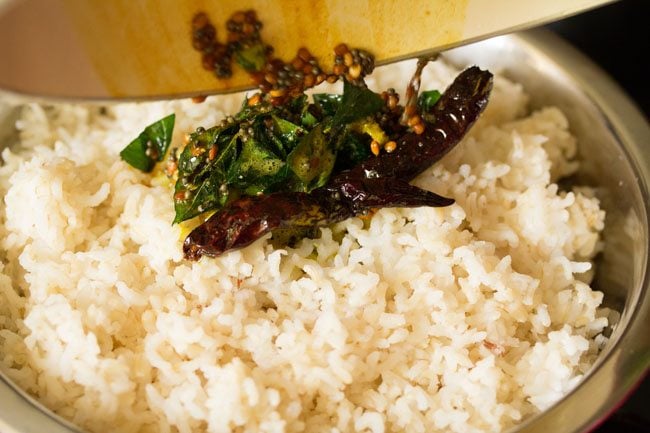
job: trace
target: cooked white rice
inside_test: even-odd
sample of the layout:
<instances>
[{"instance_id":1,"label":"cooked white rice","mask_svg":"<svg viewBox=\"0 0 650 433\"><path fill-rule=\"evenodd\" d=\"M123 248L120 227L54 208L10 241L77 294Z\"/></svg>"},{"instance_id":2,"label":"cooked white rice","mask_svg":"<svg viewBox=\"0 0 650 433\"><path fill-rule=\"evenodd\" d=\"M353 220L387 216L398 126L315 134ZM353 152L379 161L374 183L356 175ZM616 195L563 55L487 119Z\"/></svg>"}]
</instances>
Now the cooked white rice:
<instances>
[{"instance_id":1,"label":"cooked white rice","mask_svg":"<svg viewBox=\"0 0 650 433\"><path fill-rule=\"evenodd\" d=\"M553 404L580 381L606 340L600 333L608 325L600 293L591 289L592 259L599 250L605 215L589 188L561 191L555 182L577 170L576 144L563 113L553 107L527 114L527 97L521 87L497 76L491 102L482 120L458 148L416 180L417 185L457 199L450 208L382 209L366 224L355 218L322 230L320 239L301 241L296 248L273 249L266 238L245 249L196 263L183 260L179 227L170 225L174 214L169 187L123 164L117 153L148 124L174 111L177 116L175 141L199 125L208 126L238 109L242 96L212 97L201 105L185 101L116 105L103 114L97 107L27 105L18 124L21 140L3 151L0 171L2 262L0 266L0 368L14 381L54 411L92 432L465 432L500 431ZM414 68L410 62L377 71L371 87L402 89ZM443 89L457 72L440 61L430 67L422 87Z\"/></svg>"}]
</instances>

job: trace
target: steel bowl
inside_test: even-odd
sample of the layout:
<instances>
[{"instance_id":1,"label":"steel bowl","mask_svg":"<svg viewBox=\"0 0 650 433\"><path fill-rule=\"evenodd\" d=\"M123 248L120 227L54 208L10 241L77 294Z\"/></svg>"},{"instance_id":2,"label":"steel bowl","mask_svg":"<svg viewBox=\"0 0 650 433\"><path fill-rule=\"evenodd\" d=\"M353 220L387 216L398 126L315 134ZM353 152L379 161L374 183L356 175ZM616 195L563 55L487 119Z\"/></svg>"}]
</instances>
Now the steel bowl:
<instances>
[{"instance_id":1,"label":"steel bowl","mask_svg":"<svg viewBox=\"0 0 650 433\"><path fill-rule=\"evenodd\" d=\"M594 428L616 408L650 367L650 303L648 265L650 200L648 194L650 178L650 128L647 121L617 84L584 56L551 33L538 30L495 38L447 52L444 57L458 65L476 64L498 71L523 84L530 95L532 109L550 105L558 106L568 116L571 131L578 137L581 168L574 180L578 183L595 186L602 206L607 212L603 252L597 259L597 271L594 286L605 293L605 305L621 312L621 318L611 331L610 339L595 365L576 388L549 409L528 419L511 430L519 432L583 432ZM0 374L0 433L61 433L80 432L74 426L45 408ZM12 112L0 112L0 138L12 132Z\"/></svg>"}]
</instances>

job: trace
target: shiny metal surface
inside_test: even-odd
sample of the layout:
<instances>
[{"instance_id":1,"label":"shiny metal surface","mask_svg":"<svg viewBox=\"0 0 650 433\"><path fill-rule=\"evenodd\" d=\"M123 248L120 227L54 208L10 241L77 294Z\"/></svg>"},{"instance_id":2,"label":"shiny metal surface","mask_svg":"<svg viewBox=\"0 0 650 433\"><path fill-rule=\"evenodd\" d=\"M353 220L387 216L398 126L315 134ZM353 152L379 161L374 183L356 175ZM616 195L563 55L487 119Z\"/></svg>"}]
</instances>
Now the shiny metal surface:
<instances>
[{"instance_id":1,"label":"shiny metal surface","mask_svg":"<svg viewBox=\"0 0 650 433\"><path fill-rule=\"evenodd\" d=\"M500 37L451 51L444 56L458 65L473 63L503 71L508 76L522 83L530 94L533 108L551 104L558 106L568 115L572 132L579 138L579 151L583 163L576 182L597 186L598 195L607 214L604 252L599 260L595 286L606 294L605 303L622 312L621 319L613 331L610 341L594 367L578 387L547 411L529 419L511 431L537 433L557 433L584 432L592 428L617 406L650 366L650 319L649 230L650 198L648 188L650 180L650 128L647 121L616 84L583 56L552 34L537 31ZM77 431L68 423L46 411L3 378L0 382L0 433L66 433Z\"/></svg>"},{"instance_id":2,"label":"shiny metal surface","mask_svg":"<svg viewBox=\"0 0 650 433\"><path fill-rule=\"evenodd\" d=\"M452 52L449 57L457 63L473 63L504 70L506 75L521 83L531 95L533 108L551 104L560 107L568 117L571 131L579 138L579 152L583 163L577 177L577 183L597 186L597 193L607 214L604 236L605 249L597 264L595 287L605 293L605 304L623 313L613 332L610 342L595 365L580 386L547 411L529 419L512 431L525 432L585 432L595 427L621 402L650 366L650 319L649 236L650 128L647 121L614 82L580 53L552 34L536 31L512 37L501 37Z\"/></svg>"}]
</instances>

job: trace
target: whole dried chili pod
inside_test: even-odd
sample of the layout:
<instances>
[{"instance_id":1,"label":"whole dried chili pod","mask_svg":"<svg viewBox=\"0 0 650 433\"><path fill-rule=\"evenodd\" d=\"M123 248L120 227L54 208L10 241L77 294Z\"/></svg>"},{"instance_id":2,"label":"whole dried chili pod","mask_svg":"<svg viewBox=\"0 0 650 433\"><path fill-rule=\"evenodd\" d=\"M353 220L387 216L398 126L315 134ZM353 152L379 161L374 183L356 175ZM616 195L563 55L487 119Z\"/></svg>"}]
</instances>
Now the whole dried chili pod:
<instances>
[{"instance_id":1,"label":"whole dried chili pod","mask_svg":"<svg viewBox=\"0 0 650 433\"><path fill-rule=\"evenodd\" d=\"M389 178L371 180L353 185L357 194L362 190L363 197L357 195L352 198L345 197L335 188L319 188L309 193L301 192L281 192L258 196L240 198L213 215L204 223L191 232L186 239L183 246L185 257L191 260L198 260L202 255L217 256L226 251L246 246L273 230L288 229L297 231L330 224L364 213L371 208L392 207L446 206L452 204L453 200L413 186L405 182L387 182Z\"/></svg>"},{"instance_id":2,"label":"whole dried chili pod","mask_svg":"<svg viewBox=\"0 0 650 433\"><path fill-rule=\"evenodd\" d=\"M297 192L282 192L256 197L247 197L236 200L213 215L188 235L183 246L185 257L191 260L198 260L202 255L217 256L226 251L247 246L267 233L277 229L301 229L326 225L365 213L371 208L392 207L445 206L452 204L452 200L412 186L408 182L441 158L458 143L477 119L487 104L492 85L492 74L477 67L471 67L462 72L448 88L430 113L435 120L427 125L423 134L407 133L399 140L395 151L371 158L350 169L331 178L328 184L309 193Z\"/></svg>"},{"instance_id":3,"label":"whole dried chili pod","mask_svg":"<svg viewBox=\"0 0 650 433\"><path fill-rule=\"evenodd\" d=\"M407 133L397 141L397 146L395 151L391 153L382 153L378 157L368 159L350 171L350 176L359 176L365 173L375 173L382 177L394 177L409 181L440 159L458 143L468 131L487 105L492 86L492 74L477 67L473 66L460 73L434 106L429 114L434 118L433 122L426 125L425 131L421 134Z\"/></svg>"}]
</instances>

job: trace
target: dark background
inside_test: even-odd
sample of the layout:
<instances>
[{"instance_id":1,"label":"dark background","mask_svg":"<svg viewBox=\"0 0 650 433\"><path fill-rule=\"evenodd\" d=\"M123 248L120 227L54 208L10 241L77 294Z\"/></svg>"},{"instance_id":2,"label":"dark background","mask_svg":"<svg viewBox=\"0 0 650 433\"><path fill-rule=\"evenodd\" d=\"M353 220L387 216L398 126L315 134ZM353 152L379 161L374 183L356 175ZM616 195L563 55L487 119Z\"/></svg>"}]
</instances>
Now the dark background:
<instances>
[{"instance_id":1,"label":"dark background","mask_svg":"<svg viewBox=\"0 0 650 433\"><path fill-rule=\"evenodd\" d=\"M566 39L588 56L618 82L644 113L647 119L650 115L650 70L648 59L650 55L650 0L624 0L545 26ZM650 433L650 380L647 376L623 406L619 409L600 427L593 433Z\"/></svg>"},{"instance_id":2,"label":"dark background","mask_svg":"<svg viewBox=\"0 0 650 433\"><path fill-rule=\"evenodd\" d=\"M650 55L650 0L622 0L552 24L546 27L559 34L590 57L596 63L607 72L621 85L648 117L650 112L650 69L648 59Z\"/></svg>"}]
</instances>

